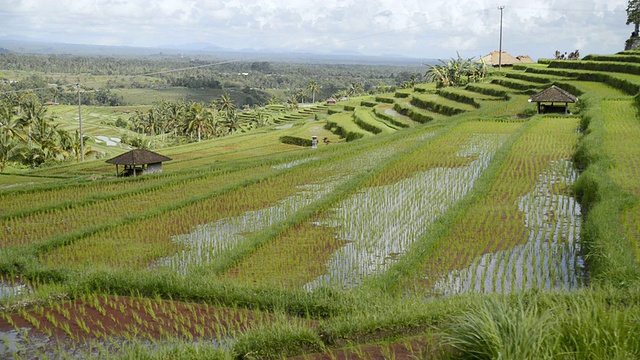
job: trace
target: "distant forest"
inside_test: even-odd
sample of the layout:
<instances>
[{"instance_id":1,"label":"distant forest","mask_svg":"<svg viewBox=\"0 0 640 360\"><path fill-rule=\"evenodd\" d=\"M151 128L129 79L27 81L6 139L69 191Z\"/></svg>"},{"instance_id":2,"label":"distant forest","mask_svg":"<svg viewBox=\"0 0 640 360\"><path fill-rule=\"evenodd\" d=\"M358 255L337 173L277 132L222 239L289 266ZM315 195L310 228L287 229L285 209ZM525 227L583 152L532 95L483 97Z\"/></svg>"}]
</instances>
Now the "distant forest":
<instances>
[{"instance_id":1,"label":"distant forest","mask_svg":"<svg viewBox=\"0 0 640 360\"><path fill-rule=\"evenodd\" d=\"M216 58L212 56L184 57L177 55L134 56L119 57L63 55L34 55L10 53L0 55L0 90L4 93L21 91L27 89L48 89L36 92L42 101L69 103L76 101L75 84L82 83L85 90L94 90L81 98L84 105L127 105L127 100L111 91L117 89L149 89L160 90L181 87L189 89L217 89L229 92L238 107L266 105L274 96L279 101L285 102L293 98L303 102L311 99L322 100L332 96L348 94L350 89L357 89L364 93L374 93L410 85L423 80L426 66L331 64L320 64L259 61L239 61ZM314 94L307 93L310 81L318 85Z\"/></svg>"}]
</instances>

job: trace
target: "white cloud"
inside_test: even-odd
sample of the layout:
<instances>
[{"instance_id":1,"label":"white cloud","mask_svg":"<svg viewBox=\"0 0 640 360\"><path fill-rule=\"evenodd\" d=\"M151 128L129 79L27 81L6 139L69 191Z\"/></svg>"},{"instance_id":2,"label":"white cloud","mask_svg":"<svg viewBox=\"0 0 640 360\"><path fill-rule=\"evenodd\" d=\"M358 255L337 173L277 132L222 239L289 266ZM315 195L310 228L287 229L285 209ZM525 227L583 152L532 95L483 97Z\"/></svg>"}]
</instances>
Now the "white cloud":
<instances>
[{"instance_id":1,"label":"white cloud","mask_svg":"<svg viewBox=\"0 0 640 360\"><path fill-rule=\"evenodd\" d=\"M529 54L535 58L551 56L555 50L570 51L580 47L582 53L609 53L621 50L632 28L625 25L627 0L587 0L578 2L566 0L545 0L533 2L526 0L506 0L501 3L484 0L326 0L318 3L305 0L228 0L224 1L190 0L58 0L0 0L0 36L15 36L60 42L144 46L204 42L231 48L276 48L303 51L308 50L329 51L351 49L367 54L394 54L421 57L450 58L458 51L465 56L478 56L498 48L500 12L496 6L503 5L504 49L515 54Z\"/></svg>"}]
</instances>

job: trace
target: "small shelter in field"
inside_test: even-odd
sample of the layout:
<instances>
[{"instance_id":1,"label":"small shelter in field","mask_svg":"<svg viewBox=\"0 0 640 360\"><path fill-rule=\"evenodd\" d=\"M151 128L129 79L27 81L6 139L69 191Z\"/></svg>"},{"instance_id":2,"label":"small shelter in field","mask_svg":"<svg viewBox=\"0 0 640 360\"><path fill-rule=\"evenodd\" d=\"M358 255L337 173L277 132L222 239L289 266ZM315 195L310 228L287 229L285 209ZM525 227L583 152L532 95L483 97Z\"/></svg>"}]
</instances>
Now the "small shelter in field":
<instances>
[{"instance_id":1,"label":"small shelter in field","mask_svg":"<svg viewBox=\"0 0 640 360\"><path fill-rule=\"evenodd\" d=\"M537 114L552 113L558 113L569 114L568 105L570 103L574 103L578 102L578 97L565 90L554 85L541 92L531 96L531 97L528 101L533 103L537 103Z\"/></svg>"},{"instance_id":2,"label":"small shelter in field","mask_svg":"<svg viewBox=\"0 0 640 360\"><path fill-rule=\"evenodd\" d=\"M534 61L527 55L520 55L516 57L509 54L505 51L502 51L502 57L499 51L494 51L482 57L481 60L487 65L496 67L500 65L505 66L513 66L514 64L525 63L533 63Z\"/></svg>"},{"instance_id":3,"label":"small shelter in field","mask_svg":"<svg viewBox=\"0 0 640 360\"><path fill-rule=\"evenodd\" d=\"M116 176L135 176L145 174L159 173L162 172L162 162L169 161L173 159L148 150L140 149L135 149L105 161L108 163L116 165ZM121 164L123 168L121 173L119 167Z\"/></svg>"}]
</instances>

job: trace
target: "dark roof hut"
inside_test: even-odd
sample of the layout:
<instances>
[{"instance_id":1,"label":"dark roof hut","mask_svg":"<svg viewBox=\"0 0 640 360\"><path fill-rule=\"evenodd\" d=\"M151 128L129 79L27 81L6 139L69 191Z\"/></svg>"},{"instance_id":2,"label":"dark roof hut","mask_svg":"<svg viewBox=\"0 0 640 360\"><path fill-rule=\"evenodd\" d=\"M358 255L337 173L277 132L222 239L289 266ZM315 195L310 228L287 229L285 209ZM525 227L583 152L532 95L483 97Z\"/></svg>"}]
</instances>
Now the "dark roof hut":
<instances>
[{"instance_id":1,"label":"dark roof hut","mask_svg":"<svg viewBox=\"0 0 640 360\"><path fill-rule=\"evenodd\" d=\"M565 90L554 85L541 92L531 96L529 102L537 103L538 107L538 114L551 113L560 113L569 114L568 105L570 103L574 103L578 102L578 97ZM555 105L557 103L563 104L565 105ZM547 102L547 105L542 104Z\"/></svg>"},{"instance_id":2,"label":"dark roof hut","mask_svg":"<svg viewBox=\"0 0 640 360\"><path fill-rule=\"evenodd\" d=\"M106 163L112 164L116 164L116 176L135 176L145 174L157 173L162 172L162 162L173 160L170 158L145 149L135 149L128 152L107 160ZM124 166L123 172L119 173L119 164Z\"/></svg>"}]
</instances>

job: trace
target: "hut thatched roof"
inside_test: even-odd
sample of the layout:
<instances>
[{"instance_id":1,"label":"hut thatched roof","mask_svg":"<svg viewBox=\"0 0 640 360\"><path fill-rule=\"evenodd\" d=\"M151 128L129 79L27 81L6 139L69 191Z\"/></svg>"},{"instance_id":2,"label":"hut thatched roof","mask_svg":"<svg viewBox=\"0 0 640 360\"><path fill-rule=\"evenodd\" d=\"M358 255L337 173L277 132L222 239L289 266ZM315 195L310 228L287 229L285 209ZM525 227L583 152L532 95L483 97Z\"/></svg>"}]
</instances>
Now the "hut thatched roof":
<instances>
[{"instance_id":1,"label":"hut thatched roof","mask_svg":"<svg viewBox=\"0 0 640 360\"><path fill-rule=\"evenodd\" d=\"M172 160L171 158L164 156L148 150L140 149L135 149L128 152L115 157L105 161L110 164L121 165L145 165L150 164L159 163Z\"/></svg>"},{"instance_id":2,"label":"hut thatched roof","mask_svg":"<svg viewBox=\"0 0 640 360\"><path fill-rule=\"evenodd\" d=\"M533 59L528 55L519 55L515 57L522 63L534 63Z\"/></svg>"},{"instance_id":3,"label":"hut thatched roof","mask_svg":"<svg viewBox=\"0 0 640 360\"><path fill-rule=\"evenodd\" d=\"M494 51L482 57L482 61L486 64L492 66L497 66L500 64L504 66L508 66L513 65L519 63L533 63L533 60L527 55L520 55L516 57L509 54L506 51L502 51L502 56L500 60L500 51Z\"/></svg>"},{"instance_id":4,"label":"hut thatched roof","mask_svg":"<svg viewBox=\"0 0 640 360\"><path fill-rule=\"evenodd\" d=\"M532 95L529 101L532 102L555 102L574 103L578 102L578 98L574 95L565 90L558 87L554 85L535 95Z\"/></svg>"}]
</instances>

